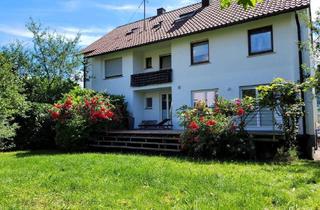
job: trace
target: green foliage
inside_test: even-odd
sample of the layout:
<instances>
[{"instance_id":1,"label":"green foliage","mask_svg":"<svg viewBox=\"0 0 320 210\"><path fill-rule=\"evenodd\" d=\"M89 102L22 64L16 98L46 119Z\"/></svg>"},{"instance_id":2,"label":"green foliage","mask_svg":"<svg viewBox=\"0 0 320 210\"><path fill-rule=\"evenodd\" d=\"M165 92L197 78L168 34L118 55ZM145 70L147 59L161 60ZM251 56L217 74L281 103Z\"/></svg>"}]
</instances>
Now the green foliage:
<instances>
[{"instance_id":1,"label":"green foliage","mask_svg":"<svg viewBox=\"0 0 320 210\"><path fill-rule=\"evenodd\" d=\"M56 136L55 138L57 146L66 150L82 150L87 149L89 138L93 131L97 131L100 128L109 128L114 118L114 106L110 103L110 98L102 95L91 90L76 88L69 92L71 93L65 95L63 99L53 106L50 112L52 118L56 123Z\"/></svg>"},{"instance_id":2,"label":"green foliage","mask_svg":"<svg viewBox=\"0 0 320 210\"><path fill-rule=\"evenodd\" d=\"M260 106L268 107L269 109L277 112L282 119L282 123L277 125L283 132L285 136L285 140L283 144L285 151L289 151L289 149L296 146L296 137L299 131L298 121L303 115L303 111L302 109L304 105L301 95L302 85L279 78L276 78L270 85L262 86L258 87L259 95L259 102Z\"/></svg>"},{"instance_id":3,"label":"green foliage","mask_svg":"<svg viewBox=\"0 0 320 210\"><path fill-rule=\"evenodd\" d=\"M26 27L33 35L33 51L30 51L32 59L31 63L31 67L29 70L28 75L34 76L42 78L46 78L50 81L54 80L56 77L63 78L70 78L74 76L77 72L76 70L81 66L82 57L78 45L80 37L80 34L73 39L66 38L64 35L60 35L53 31L53 32L48 28L44 28L40 23L36 23L31 19L29 23L27 23Z\"/></svg>"},{"instance_id":4,"label":"green foliage","mask_svg":"<svg viewBox=\"0 0 320 210\"><path fill-rule=\"evenodd\" d=\"M229 7L232 3L236 2L237 4L242 5L246 10L249 7L254 7L257 3L265 1L263 0L221 0L221 6L224 8Z\"/></svg>"},{"instance_id":5,"label":"green foliage","mask_svg":"<svg viewBox=\"0 0 320 210\"><path fill-rule=\"evenodd\" d=\"M17 129L17 134L14 140L17 149L21 150L30 149L51 149L55 148L55 144L54 139L55 133L53 129L54 128L54 124L51 119L48 111L52 106L51 104L39 103L31 103L30 109L26 112L25 116L16 117L16 121L21 128Z\"/></svg>"},{"instance_id":6,"label":"green foliage","mask_svg":"<svg viewBox=\"0 0 320 210\"><path fill-rule=\"evenodd\" d=\"M52 104L56 101L62 99L63 95L67 93L71 90L78 86L79 85L75 82L69 79L63 79L58 77L50 81L45 78L36 77L33 77L29 78L23 78L22 80L24 84L24 93L27 97L28 101L38 103L47 103Z\"/></svg>"},{"instance_id":7,"label":"green foliage","mask_svg":"<svg viewBox=\"0 0 320 210\"><path fill-rule=\"evenodd\" d=\"M90 127L87 123L87 121L83 116L78 114L74 111L73 111L69 113L70 115L64 122L60 122L56 123L56 127L55 128L56 132L55 141L57 146L62 149L70 151L84 150L87 149L88 144L88 140L91 132Z\"/></svg>"},{"instance_id":8,"label":"green foliage","mask_svg":"<svg viewBox=\"0 0 320 210\"><path fill-rule=\"evenodd\" d=\"M25 46L20 42L13 43L5 47L2 47L1 51L12 64L12 69L19 74L22 78L26 88L25 92L29 101L43 103L53 103L53 101L59 100L64 93L66 93L76 85L75 81L80 77L80 71L82 64L82 57L80 49L78 45L80 37L80 34L73 39L66 38L64 35L60 35L36 22L31 19L29 23L26 26L33 36L32 40L33 46Z\"/></svg>"},{"instance_id":9,"label":"green foliage","mask_svg":"<svg viewBox=\"0 0 320 210\"><path fill-rule=\"evenodd\" d=\"M25 101L25 97L21 93L22 85L16 73L12 70L12 65L8 59L6 59L0 52L0 150L11 149L14 145L11 138L15 136L15 130L17 129L18 125L12 122L15 115L23 115L27 107L27 105Z\"/></svg>"},{"instance_id":10,"label":"green foliage","mask_svg":"<svg viewBox=\"0 0 320 210\"><path fill-rule=\"evenodd\" d=\"M6 119L11 118L9 123L8 119L5 123L0 123L0 127L5 127L0 131L0 140L1 136L13 136L18 122L21 128L17 131L19 135L15 138L19 148L38 148L47 145L51 145L53 133L52 127L48 121L47 116L43 116L44 109L47 105L47 103L52 104L56 101L61 99L63 95L78 85L76 81L79 77L80 70L82 65L82 56L78 45L80 34L73 39L66 38L64 35L60 35L48 28L43 27L41 24L31 20L26 26L28 30L32 33L32 46L28 46L21 42L16 42L4 47L0 50L4 57L11 63L10 70L20 77L20 81L17 75L13 80L21 82L18 90L24 94L31 105L31 109L26 116L16 118L15 123L11 123L12 116L16 114L12 113L9 117L2 115L0 117ZM20 98L12 94L13 99ZM12 104L19 104L12 100ZM46 136L44 130L48 131ZM23 110L21 106L18 110ZM6 130L6 134L1 133ZM42 105L37 103L44 103ZM11 88L11 86L6 87Z\"/></svg>"}]
</instances>

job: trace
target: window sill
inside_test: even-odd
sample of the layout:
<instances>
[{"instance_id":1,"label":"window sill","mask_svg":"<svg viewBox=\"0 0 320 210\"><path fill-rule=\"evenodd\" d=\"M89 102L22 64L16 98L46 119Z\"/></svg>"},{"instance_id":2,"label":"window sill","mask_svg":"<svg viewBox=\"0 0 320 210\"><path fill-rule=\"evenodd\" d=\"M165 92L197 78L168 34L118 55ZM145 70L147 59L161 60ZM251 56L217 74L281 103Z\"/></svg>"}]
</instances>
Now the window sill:
<instances>
[{"instance_id":1,"label":"window sill","mask_svg":"<svg viewBox=\"0 0 320 210\"><path fill-rule=\"evenodd\" d=\"M212 62L208 61L204 61L206 62L193 63L189 66L195 66L202 65L209 64Z\"/></svg>"},{"instance_id":2,"label":"window sill","mask_svg":"<svg viewBox=\"0 0 320 210\"><path fill-rule=\"evenodd\" d=\"M264 52L258 53L250 54L247 56L248 58L260 56L269 55L277 53L274 51L266 51L268 52Z\"/></svg>"},{"instance_id":3,"label":"window sill","mask_svg":"<svg viewBox=\"0 0 320 210\"><path fill-rule=\"evenodd\" d=\"M123 77L123 75L117 75L115 76L105 77L105 80L114 79Z\"/></svg>"},{"instance_id":4,"label":"window sill","mask_svg":"<svg viewBox=\"0 0 320 210\"><path fill-rule=\"evenodd\" d=\"M152 110L152 108L145 108L145 110Z\"/></svg>"}]
</instances>

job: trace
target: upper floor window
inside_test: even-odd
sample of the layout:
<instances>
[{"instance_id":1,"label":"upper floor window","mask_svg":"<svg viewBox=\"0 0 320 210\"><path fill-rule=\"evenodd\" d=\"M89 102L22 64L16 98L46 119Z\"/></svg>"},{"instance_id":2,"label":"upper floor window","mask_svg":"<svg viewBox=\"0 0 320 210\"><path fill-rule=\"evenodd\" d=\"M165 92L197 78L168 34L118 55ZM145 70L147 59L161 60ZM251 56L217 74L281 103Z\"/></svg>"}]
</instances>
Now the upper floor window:
<instances>
[{"instance_id":1,"label":"upper floor window","mask_svg":"<svg viewBox=\"0 0 320 210\"><path fill-rule=\"evenodd\" d=\"M149 57L145 59L145 65L146 69L148 69L152 68L152 57Z\"/></svg>"},{"instance_id":2,"label":"upper floor window","mask_svg":"<svg viewBox=\"0 0 320 210\"><path fill-rule=\"evenodd\" d=\"M202 101L206 102L207 106L210 107L214 107L215 102L217 95L217 90L205 90L203 91L193 91L192 93L193 105L194 107L196 103L200 101Z\"/></svg>"},{"instance_id":3,"label":"upper floor window","mask_svg":"<svg viewBox=\"0 0 320 210\"><path fill-rule=\"evenodd\" d=\"M160 69L162 70L166 70L171 69L171 55L167 55L165 56L160 56Z\"/></svg>"},{"instance_id":4,"label":"upper floor window","mask_svg":"<svg viewBox=\"0 0 320 210\"><path fill-rule=\"evenodd\" d=\"M209 42L207 41L203 41L205 42L192 43L191 46L191 64L197 64L209 62Z\"/></svg>"},{"instance_id":5,"label":"upper floor window","mask_svg":"<svg viewBox=\"0 0 320 210\"><path fill-rule=\"evenodd\" d=\"M251 30L248 31L249 51L249 55L262 54L260 53L272 52L273 50L273 35L272 26L268 26L262 28Z\"/></svg>"},{"instance_id":6,"label":"upper floor window","mask_svg":"<svg viewBox=\"0 0 320 210\"><path fill-rule=\"evenodd\" d=\"M115 58L117 59L106 60L105 63L105 76L106 78L110 78L122 76L122 58Z\"/></svg>"}]
</instances>

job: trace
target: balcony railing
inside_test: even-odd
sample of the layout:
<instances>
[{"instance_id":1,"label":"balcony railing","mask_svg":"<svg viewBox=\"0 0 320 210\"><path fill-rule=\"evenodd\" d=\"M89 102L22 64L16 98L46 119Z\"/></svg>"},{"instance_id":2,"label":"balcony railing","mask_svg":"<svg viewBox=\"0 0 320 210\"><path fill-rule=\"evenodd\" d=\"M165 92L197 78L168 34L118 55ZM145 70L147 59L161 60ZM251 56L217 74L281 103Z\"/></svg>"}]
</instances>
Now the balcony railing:
<instances>
[{"instance_id":1,"label":"balcony railing","mask_svg":"<svg viewBox=\"0 0 320 210\"><path fill-rule=\"evenodd\" d=\"M143 73L131 75L131 86L134 87L141 87L151 85L159 84L168 83L172 82L172 70L170 69L166 70L162 70L154 72Z\"/></svg>"}]
</instances>

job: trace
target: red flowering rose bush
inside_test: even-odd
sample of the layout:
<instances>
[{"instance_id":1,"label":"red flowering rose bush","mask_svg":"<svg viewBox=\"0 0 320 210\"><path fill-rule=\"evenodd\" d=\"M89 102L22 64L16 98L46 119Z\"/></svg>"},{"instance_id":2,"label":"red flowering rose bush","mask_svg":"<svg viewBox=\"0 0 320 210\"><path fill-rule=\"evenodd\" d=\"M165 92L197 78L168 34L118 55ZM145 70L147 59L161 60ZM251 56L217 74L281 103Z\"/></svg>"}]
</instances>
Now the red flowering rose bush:
<instances>
[{"instance_id":1,"label":"red flowering rose bush","mask_svg":"<svg viewBox=\"0 0 320 210\"><path fill-rule=\"evenodd\" d=\"M215 157L219 157L227 155L247 155L253 149L250 141L244 139L249 136L245 131L246 121L250 115L251 117L255 110L255 102L253 98L237 99L231 102L220 97L215 102L214 108L207 107L205 102L201 101L197 103L193 109L185 106L178 110L178 114L181 124L185 129L185 130L181 137L182 149L194 156Z\"/></svg>"},{"instance_id":2,"label":"red flowering rose bush","mask_svg":"<svg viewBox=\"0 0 320 210\"><path fill-rule=\"evenodd\" d=\"M99 129L99 127L108 127L116 117L114 111L115 107L110 103L110 98L89 90L85 90L75 89L65 96L62 100L55 104L49 111L52 120L56 121L56 135L55 140L58 147L67 150L78 150L85 149L90 135L93 131Z\"/></svg>"}]
</instances>

